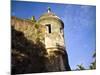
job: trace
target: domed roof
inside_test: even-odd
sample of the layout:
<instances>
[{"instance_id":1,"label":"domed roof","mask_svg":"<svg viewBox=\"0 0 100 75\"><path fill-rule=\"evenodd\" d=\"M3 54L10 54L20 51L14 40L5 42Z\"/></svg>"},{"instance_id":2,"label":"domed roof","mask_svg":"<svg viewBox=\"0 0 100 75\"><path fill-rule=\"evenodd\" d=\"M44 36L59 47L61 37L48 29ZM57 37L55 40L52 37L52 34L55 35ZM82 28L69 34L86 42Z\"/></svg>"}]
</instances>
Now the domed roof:
<instances>
[{"instance_id":1,"label":"domed roof","mask_svg":"<svg viewBox=\"0 0 100 75\"><path fill-rule=\"evenodd\" d=\"M48 7L48 12L45 13L41 16L40 17L38 21L38 22L45 19L52 18L57 20L62 23L62 27L64 27L64 24L62 20L52 12L51 11L50 7L49 9Z\"/></svg>"},{"instance_id":2,"label":"domed roof","mask_svg":"<svg viewBox=\"0 0 100 75\"><path fill-rule=\"evenodd\" d=\"M61 19L53 13L51 11L50 7L48 7L48 12L44 13L42 16L41 15L39 19L42 19L50 17L52 18Z\"/></svg>"}]
</instances>

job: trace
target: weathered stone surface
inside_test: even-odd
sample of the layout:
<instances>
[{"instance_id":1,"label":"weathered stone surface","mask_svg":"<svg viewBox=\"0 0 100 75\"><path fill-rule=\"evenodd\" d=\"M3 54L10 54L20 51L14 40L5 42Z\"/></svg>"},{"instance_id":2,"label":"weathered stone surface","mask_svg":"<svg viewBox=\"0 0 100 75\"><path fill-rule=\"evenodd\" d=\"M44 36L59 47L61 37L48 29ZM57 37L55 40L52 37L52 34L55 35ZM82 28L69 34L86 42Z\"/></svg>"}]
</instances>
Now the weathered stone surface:
<instances>
[{"instance_id":1,"label":"weathered stone surface","mask_svg":"<svg viewBox=\"0 0 100 75\"><path fill-rule=\"evenodd\" d=\"M11 34L12 36L11 41L12 39L11 47L12 51L11 49L12 62L11 60L12 66L11 64L12 68L12 74L19 74L28 73L32 73L47 72L46 68L45 67L45 63L46 59L45 54L46 56L46 51L44 43L44 26L39 25L27 20L20 19L15 17L12 17L11 20L11 30L12 28Z\"/></svg>"},{"instance_id":2,"label":"weathered stone surface","mask_svg":"<svg viewBox=\"0 0 100 75\"><path fill-rule=\"evenodd\" d=\"M54 14L50 12L43 14L39 19L37 22L33 16L32 20L26 20L22 19L12 16L11 19L12 38L12 71L13 74L18 73L32 73L49 72L68 71L70 70L70 66L69 66L67 53L65 49L64 40L64 34L63 30L64 28L64 24L59 17L58 17Z\"/></svg>"},{"instance_id":3,"label":"weathered stone surface","mask_svg":"<svg viewBox=\"0 0 100 75\"><path fill-rule=\"evenodd\" d=\"M49 62L46 63L46 68L47 66L48 71L63 71L70 70L70 68L68 62L68 57L65 49L64 40L64 34L63 30L64 28L64 24L61 19L51 12L50 11L47 13L43 14L37 22L42 25L46 27L45 34L45 39L44 43L45 41L45 46L48 54ZM66 64L65 62L66 60ZM66 65L67 63L67 67Z\"/></svg>"}]
</instances>

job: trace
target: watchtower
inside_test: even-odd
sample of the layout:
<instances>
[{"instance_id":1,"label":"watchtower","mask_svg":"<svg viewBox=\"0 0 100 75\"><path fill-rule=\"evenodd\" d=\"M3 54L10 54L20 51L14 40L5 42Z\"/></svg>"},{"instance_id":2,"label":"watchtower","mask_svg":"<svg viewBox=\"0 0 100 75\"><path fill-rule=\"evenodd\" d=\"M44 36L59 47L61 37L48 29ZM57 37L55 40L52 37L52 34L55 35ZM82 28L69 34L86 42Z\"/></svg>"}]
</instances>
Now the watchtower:
<instances>
[{"instance_id":1,"label":"watchtower","mask_svg":"<svg viewBox=\"0 0 100 75\"><path fill-rule=\"evenodd\" d=\"M45 13L41 16L40 17L38 21L39 24L44 25L46 29L45 30L45 37L44 35L45 40L44 40L46 51L47 49L48 57L49 61L47 62L46 63L46 67L48 71L63 71L70 70L70 67L69 66L67 53L65 48L64 39L64 24L62 20L57 16L53 13L51 11L50 7L49 7L46 13Z\"/></svg>"}]
</instances>

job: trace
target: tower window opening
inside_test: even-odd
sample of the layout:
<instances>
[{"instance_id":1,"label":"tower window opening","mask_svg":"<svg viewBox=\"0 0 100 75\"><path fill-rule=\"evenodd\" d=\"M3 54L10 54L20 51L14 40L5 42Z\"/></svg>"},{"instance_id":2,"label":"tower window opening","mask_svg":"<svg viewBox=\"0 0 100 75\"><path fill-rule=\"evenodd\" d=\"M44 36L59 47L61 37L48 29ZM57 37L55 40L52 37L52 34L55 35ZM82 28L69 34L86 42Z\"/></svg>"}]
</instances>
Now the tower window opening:
<instances>
[{"instance_id":1,"label":"tower window opening","mask_svg":"<svg viewBox=\"0 0 100 75\"><path fill-rule=\"evenodd\" d=\"M64 28L60 28L60 32L62 33L63 29Z\"/></svg>"},{"instance_id":2,"label":"tower window opening","mask_svg":"<svg viewBox=\"0 0 100 75\"><path fill-rule=\"evenodd\" d=\"M51 33L51 24L48 24L46 25L48 33Z\"/></svg>"}]
</instances>

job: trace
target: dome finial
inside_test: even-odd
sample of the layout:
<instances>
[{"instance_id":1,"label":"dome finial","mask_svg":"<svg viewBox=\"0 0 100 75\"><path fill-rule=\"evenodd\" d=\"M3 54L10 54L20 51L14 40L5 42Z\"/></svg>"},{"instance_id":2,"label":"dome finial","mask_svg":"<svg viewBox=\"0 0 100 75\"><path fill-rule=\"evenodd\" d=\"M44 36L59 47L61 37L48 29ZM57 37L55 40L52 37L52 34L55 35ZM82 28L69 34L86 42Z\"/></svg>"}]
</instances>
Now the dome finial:
<instances>
[{"instance_id":1,"label":"dome finial","mask_svg":"<svg viewBox=\"0 0 100 75\"><path fill-rule=\"evenodd\" d=\"M48 13L51 12L51 8L49 6L48 9Z\"/></svg>"}]
</instances>

